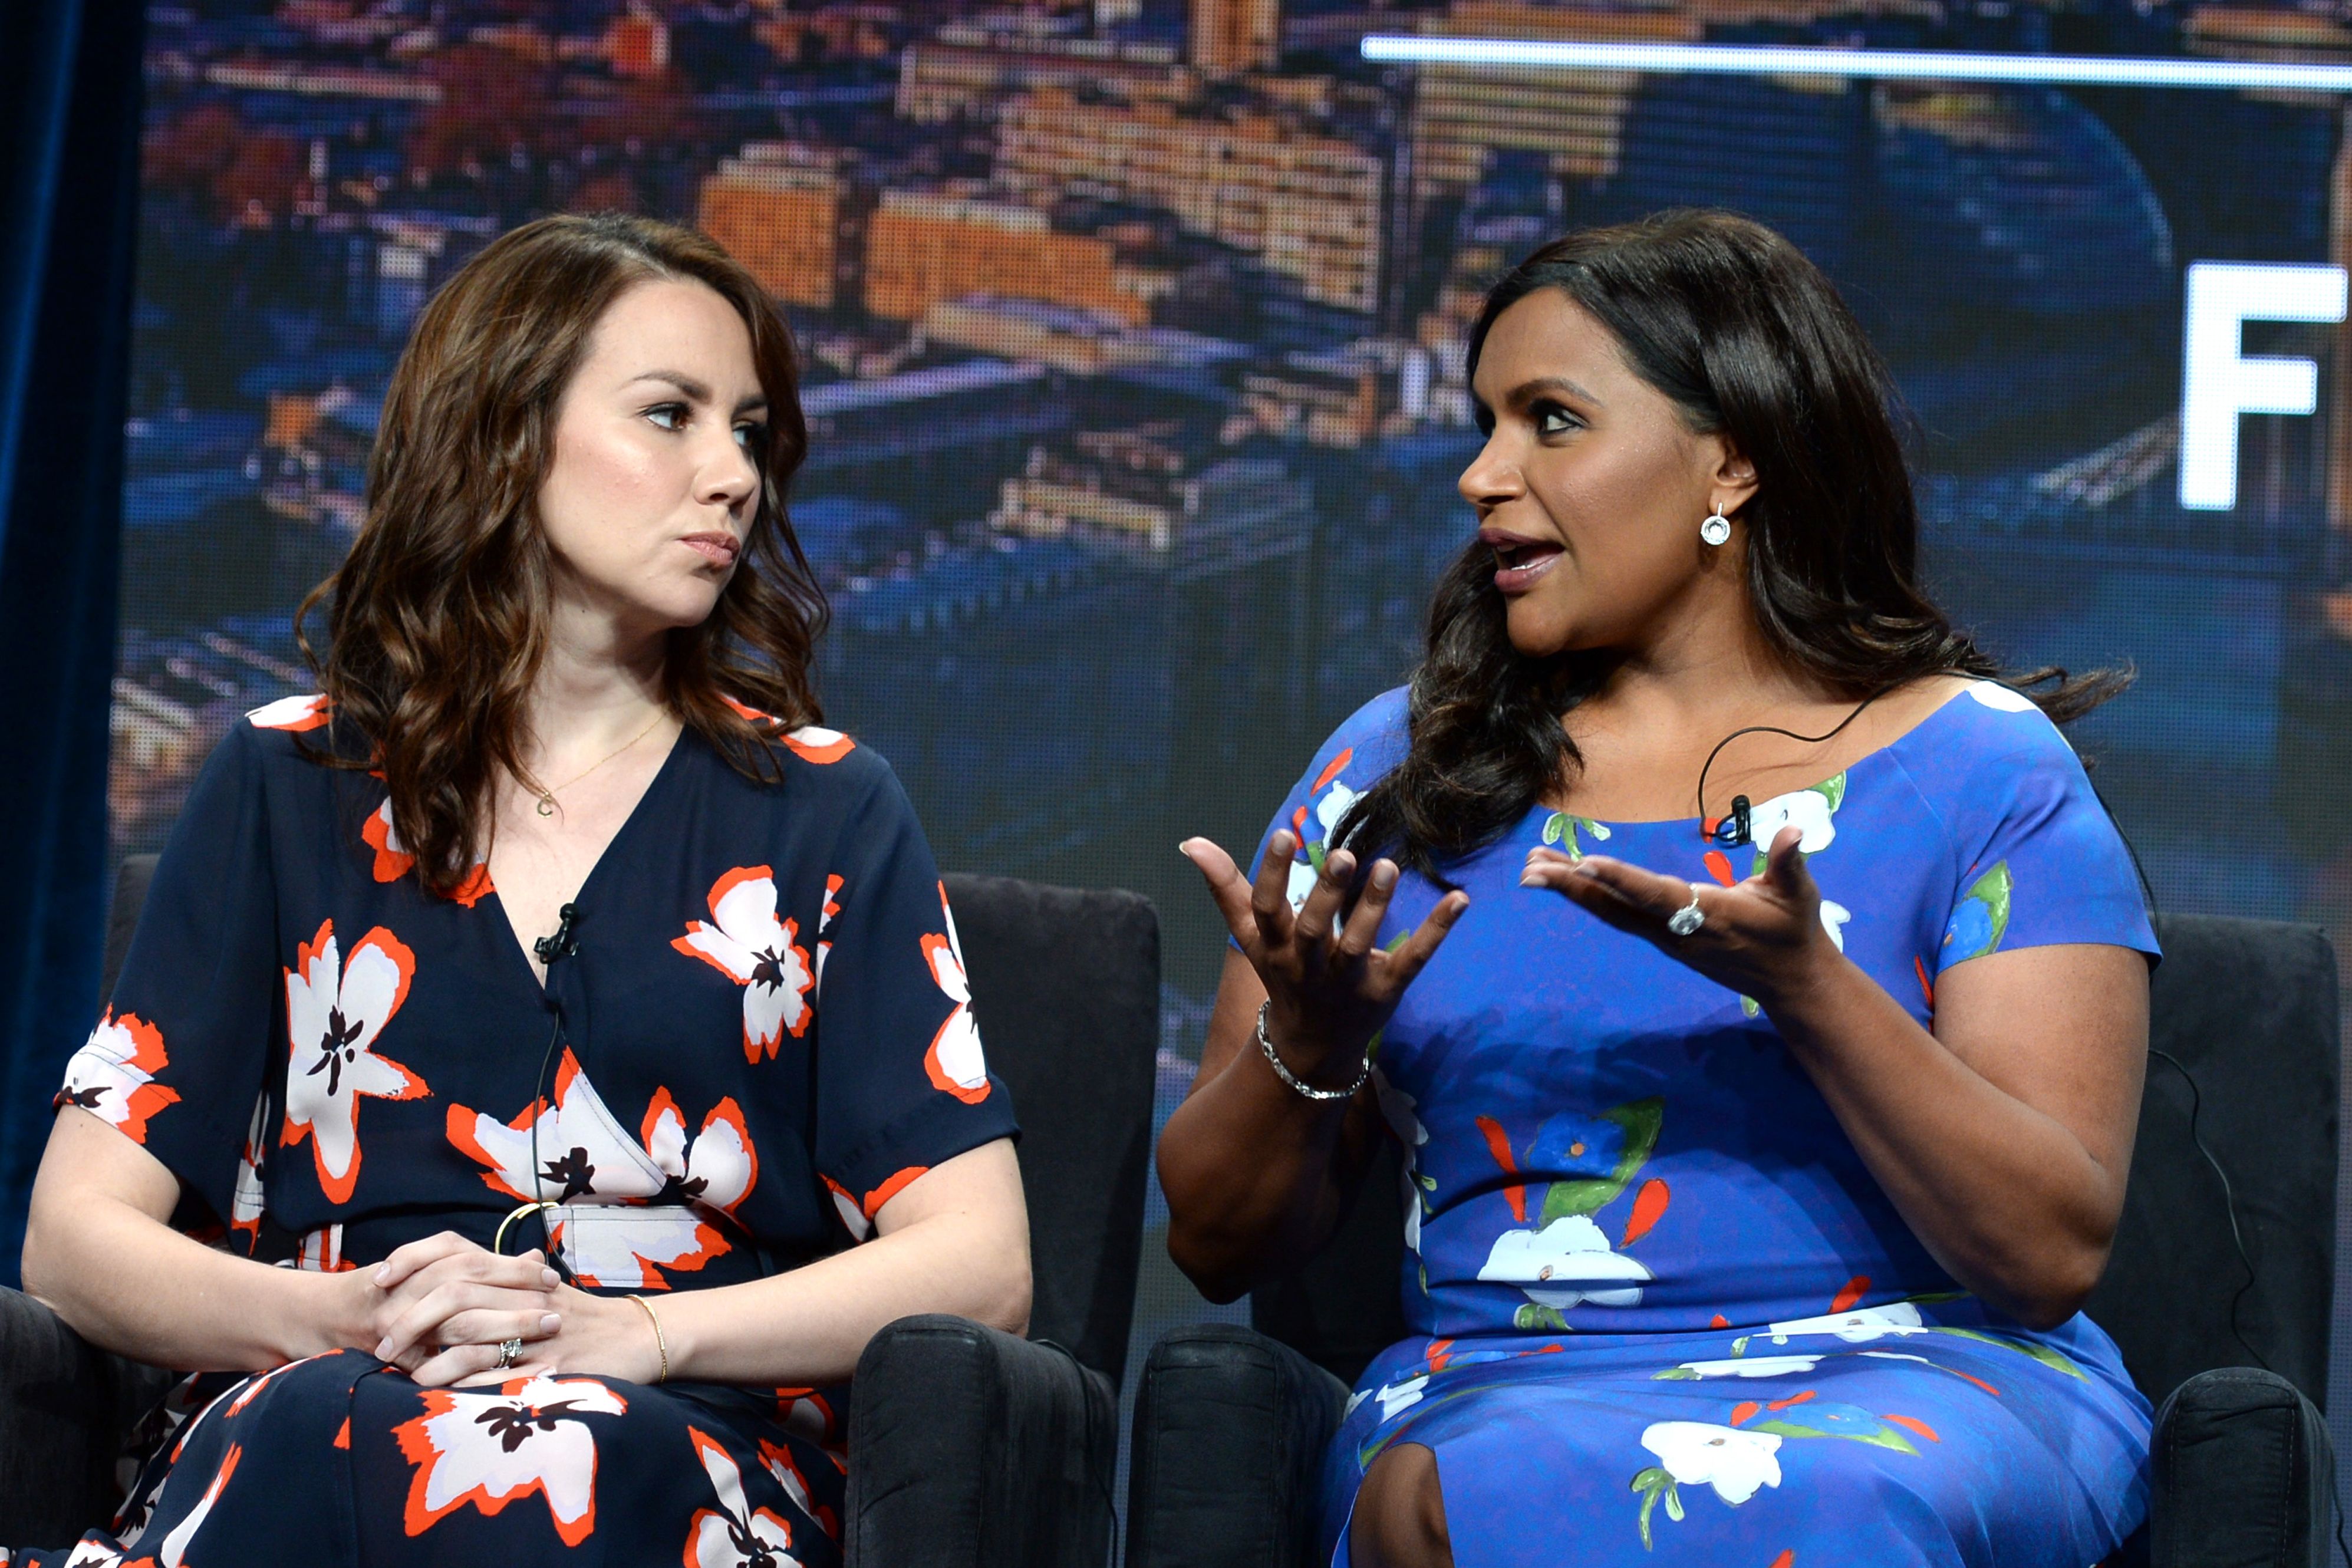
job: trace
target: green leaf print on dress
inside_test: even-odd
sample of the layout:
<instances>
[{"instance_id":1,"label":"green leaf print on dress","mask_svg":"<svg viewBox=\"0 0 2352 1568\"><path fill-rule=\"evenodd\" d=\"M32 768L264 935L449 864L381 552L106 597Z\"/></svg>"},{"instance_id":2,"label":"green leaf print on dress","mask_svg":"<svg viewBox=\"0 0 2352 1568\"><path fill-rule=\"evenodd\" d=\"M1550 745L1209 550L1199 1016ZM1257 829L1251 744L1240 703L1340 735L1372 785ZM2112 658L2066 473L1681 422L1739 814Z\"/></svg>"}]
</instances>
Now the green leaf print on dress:
<instances>
[{"instance_id":1,"label":"green leaf print on dress","mask_svg":"<svg viewBox=\"0 0 2352 1568\"><path fill-rule=\"evenodd\" d=\"M2005 859L1982 874L1964 893L1948 923L1942 943L1945 950L1938 969L1995 952L2004 937L2009 923L2014 882Z\"/></svg>"},{"instance_id":2,"label":"green leaf print on dress","mask_svg":"<svg viewBox=\"0 0 2352 1568\"><path fill-rule=\"evenodd\" d=\"M1534 1206L1534 1226L1505 1230L1496 1239L1477 1279L1518 1288L1529 1303L1514 1313L1516 1328L1568 1331L1564 1310L1588 1301L1602 1307L1638 1307L1642 1284L1654 1277L1646 1266L1617 1250L1591 1216L1623 1194L1654 1152L1663 1124L1664 1100L1651 1096L1593 1114L1565 1112L1547 1120L1522 1155L1515 1154L1502 1125L1484 1115L1474 1119L1499 1168L1508 1176L1528 1173L1572 1173L1540 1185L1541 1197L1530 1206L1529 1183L1503 1189L1514 1215L1524 1223ZM1629 1213L1620 1246L1630 1247L1655 1225L1671 1202L1665 1182L1644 1183Z\"/></svg>"},{"instance_id":3,"label":"green leaf print on dress","mask_svg":"<svg viewBox=\"0 0 2352 1568\"><path fill-rule=\"evenodd\" d=\"M1579 840L1580 831L1598 841L1605 841L1613 835L1607 826L1592 819L1555 811L1548 819L1542 831L1542 843L1547 846L1559 847L1573 859L1582 859L1584 852Z\"/></svg>"},{"instance_id":4,"label":"green leaf print on dress","mask_svg":"<svg viewBox=\"0 0 2352 1568\"><path fill-rule=\"evenodd\" d=\"M1679 1487L1709 1485L1720 1500L1734 1507L1745 1503L1763 1486L1779 1487L1783 1477L1776 1456L1783 1441L1780 1435L1699 1422L1668 1421L1651 1424L1643 1433L1640 1443L1662 1462L1637 1472L1628 1488L1644 1498L1636 1521L1645 1549L1654 1549L1651 1513L1663 1499L1668 1519L1678 1521L1685 1517Z\"/></svg>"}]
</instances>

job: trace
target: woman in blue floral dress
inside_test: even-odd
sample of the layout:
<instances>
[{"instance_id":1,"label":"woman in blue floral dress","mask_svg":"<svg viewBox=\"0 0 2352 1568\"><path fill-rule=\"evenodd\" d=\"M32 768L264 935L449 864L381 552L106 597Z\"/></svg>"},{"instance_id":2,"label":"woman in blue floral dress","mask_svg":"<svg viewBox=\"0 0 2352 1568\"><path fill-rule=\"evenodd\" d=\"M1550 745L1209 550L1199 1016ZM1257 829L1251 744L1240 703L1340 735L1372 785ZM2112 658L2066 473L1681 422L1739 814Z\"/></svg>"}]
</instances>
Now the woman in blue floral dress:
<instances>
[{"instance_id":1,"label":"woman in blue floral dress","mask_svg":"<svg viewBox=\"0 0 2352 1568\"><path fill-rule=\"evenodd\" d=\"M986 1071L953 921L919 825L886 763L818 722L804 665L823 610L778 501L804 446L787 332L758 283L704 237L635 218L551 218L509 234L466 266L429 307L394 380L370 480L371 514L333 589L320 693L268 704L233 727L206 766L163 854L110 1009L69 1066L29 1218L26 1284L97 1343L194 1373L158 1418L145 1468L113 1530L18 1564L678 1563L700 1568L838 1563L847 1376L874 1331L909 1312L953 1311L1019 1331L1029 1298L1025 1225L1006 1094Z\"/></svg>"},{"instance_id":2,"label":"woman in blue floral dress","mask_svg":"<svg viewBox=\"0 0 2352 1568\"><path fill-rule=\"evenodd\" d=\"M1404 1150L1406 1338L1367 1368L1325 1467L1324 1535L1335 1563L1624 1565L2096 1564L2142 1522L2149 1414L2105 1335L2077 1310L2100 1272L2120 1209L2139 1091L2152 933L2127 853L2054 723L2113 692L2111 678L2006 683L1914 586L1915 520L1883 371L1824 280L1777 236L1724 215L1682 214L1547 246L1496 288L1472 342L1473 383L1490 439L1461 482L1481 532L1441 585L1412 686L1371 701L1318 749L1246 877L1213 844L1188 842L1235 933L1207 1058L1160 1151L1176 1259L1217 1298L1283 1268L1330 1231L1381 1135Z\"/></svg>"}]
</instances>

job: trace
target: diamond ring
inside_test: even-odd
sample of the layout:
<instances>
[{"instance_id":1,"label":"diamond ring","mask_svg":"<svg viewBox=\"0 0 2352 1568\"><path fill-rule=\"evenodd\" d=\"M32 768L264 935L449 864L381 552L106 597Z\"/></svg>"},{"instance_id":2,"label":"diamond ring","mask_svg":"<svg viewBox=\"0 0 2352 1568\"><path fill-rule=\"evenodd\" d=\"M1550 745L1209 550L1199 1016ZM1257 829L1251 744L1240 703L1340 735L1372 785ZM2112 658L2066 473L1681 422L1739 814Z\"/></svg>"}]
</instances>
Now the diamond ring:
<instances>
[{"instance_id":1,"label":"diamond ring","mask_svg":"<svg viewBox=\"0 0 2352 1568\"><path fill-rule=\"evenodd\" d=\"M1699 885L1694 882L1691 886L1691 900L1689 903L1673 912L1667 921L1667 930L1677 937L1686 937L1697 931L1705 922L1706 916L1699 903Z\"/></svg>"},{"instance_id":2,"label":"diamond ring","mask_svg":"<svg viewBox=\"0 0 2352 1568\"><path fill-rule=\"evenodd\" d=\"M497 1369L505 1370L513 1367L522 1353L523 1342L519 1336L503 1341L499 1347L499 1358L496 1364Z\"/></svg>"}]
</instances>

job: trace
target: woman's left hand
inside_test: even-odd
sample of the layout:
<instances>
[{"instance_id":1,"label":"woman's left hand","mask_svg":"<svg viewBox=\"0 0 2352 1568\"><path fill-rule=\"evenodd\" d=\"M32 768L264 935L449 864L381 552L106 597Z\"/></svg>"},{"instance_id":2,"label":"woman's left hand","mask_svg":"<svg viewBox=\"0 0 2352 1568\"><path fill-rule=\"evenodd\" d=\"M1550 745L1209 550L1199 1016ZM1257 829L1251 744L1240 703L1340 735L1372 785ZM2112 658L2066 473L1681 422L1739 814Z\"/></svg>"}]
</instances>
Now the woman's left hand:
<instances>
[{"instance_id":1,"label":"woman's left hand","mask_svg":"<svg viewBox=\"0 0 2352 1568\"><path fill-rule=\"evenodd\" d=\"M1545 847L1529 852L1521 885L1552 889L1617 929L1643 937L1677 961L1769 1009L1842 955L1822 921L1822 898L1805 865L1801 829L1790 825L1779 831L1758 874L1731 886L1689 882L1602 856L1576 858ZM1696 899L1702 921L1687 935L1676 935L1668 922Z\"/></svg>"},{"instance_id":2,"label":"woman's left hand","mask_svg":"<svg viewBox=\"0 0 2352 1568\"><path fill-rule=\"evenodd\" d=\"M601 1296L562 1284L551 1291L562 1325L554 1334L522 1344L521 1353L509 1367L499 1368L499 1344L461 1343L448 1346L413 1369L412 1376L422 1386L494 1385L517 1377L566 1373L603 1375L648 1384L661 1380L663 1362L651 1321L643 1308L625 1297Z\"/></svg>"}]
</instances>

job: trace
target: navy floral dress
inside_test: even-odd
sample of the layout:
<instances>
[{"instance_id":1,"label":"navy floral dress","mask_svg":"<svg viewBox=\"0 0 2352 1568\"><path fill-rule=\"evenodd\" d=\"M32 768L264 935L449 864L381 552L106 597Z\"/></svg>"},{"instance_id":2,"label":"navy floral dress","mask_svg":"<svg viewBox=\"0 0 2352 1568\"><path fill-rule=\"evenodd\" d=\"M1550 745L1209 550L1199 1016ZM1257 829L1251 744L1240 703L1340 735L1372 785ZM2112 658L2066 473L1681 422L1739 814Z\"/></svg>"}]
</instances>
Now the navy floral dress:
<instances>
[{"instance_id":1,"label":"navy floral dress","mask_svg":"<svg viewBox=\"0 0 2352 1568\"><path fill-rule=\"evenodd\" d=\"M930 1166L1016 1131L1007 1092L986 1071L954 926L929 847L888 765L837 732L807 728L785 737L781 784L747 780L687 731L578 894L577 952L534 977L482 867L452 900L420 890L377 778L309 760L296 737L327 738L321 700L297 697L255 710L209 761L163 858L112 1002L58 1094L137 1140L182 1180L181 1226L262 1260L317 1270L372 1266L402 1244L447 1228L486 1245L526 1198L554 1199L545 1232L583 1289L650 1294L750 1281L866 1239L880 1206ZM204 1564L286 1560L334 1563L685 1562L690 1568L839 1562L845 1388L743 1388L563 1374L429 1391L363 1352L349 1349L254 1375L193 1378L169 1403L115 1532L18 1563ZM541 1244L536 1215L513 1226L507 1252Z\"/></svg>"},{"instance_id":2,"label":"navy floral dress","mask_svg":"<svg viewBox=\"0 0 2352 1568\"><path fill-rule=\"evenodd\" d=\"M1758 1005L1517 876L1531 847L1606 853L1658 872L1725 886L1751 872L1760 850L1711 847L1695 820L1609 824L1538 806L1498 843L1445 868L1472 903L1377 1042L1373 1079L1384 1122L1405 1152L1402 1301L1412 1333L1370 1363L1326 1463L1322 1539L1343 1564L1351 1505L1367 1468L1393 1442L1434 1451L1459 1568L1574 1563L1580 1568L1832 1568L1852 1563L2082 1568L2105 1558L2144 1518L2150 1412L2107 1336L2086 1317L2032 1331L1966 1294L1921 1246ZM1924 1026L1949 968L1991 952L2070 942L2157 950L2127 853L2066 742L2041 710L2009 689L1983 681L1958 692L1908 733L1835 776L1755 808L1756 843L1798 826L1832 940ZM1302 900L1345 809L1405 753L1404 700L1393 692L1365 707L1324 745L1276 818L1307 846L1290 890ZM1443 894L1425 877L1402 879L1380 940L1410 932Z\"/></svg>"}]
</instances>

